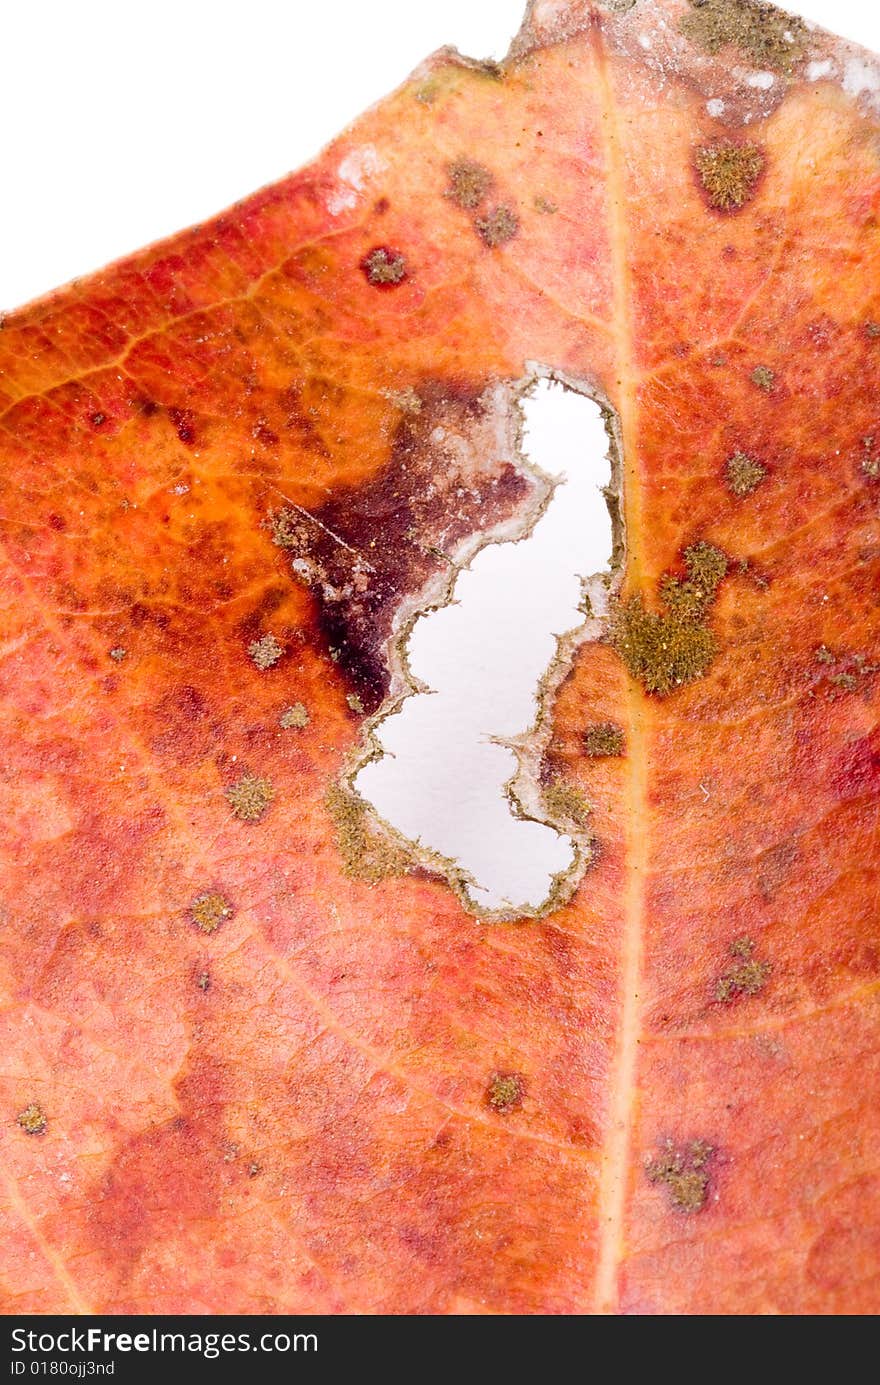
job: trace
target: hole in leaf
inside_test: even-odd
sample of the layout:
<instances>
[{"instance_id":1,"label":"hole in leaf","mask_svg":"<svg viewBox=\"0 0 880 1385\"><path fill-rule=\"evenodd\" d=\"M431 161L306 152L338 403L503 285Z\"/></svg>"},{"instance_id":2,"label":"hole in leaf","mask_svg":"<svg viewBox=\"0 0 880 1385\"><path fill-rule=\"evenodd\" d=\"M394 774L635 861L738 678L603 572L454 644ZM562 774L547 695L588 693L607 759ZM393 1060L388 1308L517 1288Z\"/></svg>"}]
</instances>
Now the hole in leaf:
<instances>
[{"instance_id":1,"label":"hole in leaf","mask_svg":"<svg viewBox=\"0 0 880 1385\"><path fill-rule=\"evenodd\" d=\"M454 862L467 878L466 895L478 909L508 914L540 912L546 906L558 879L571 871L579 857L575 839L524 813L541 812L537 785L532 781L527 807L507 798L509 784L518 800L517 757L509 743L521 740L536 721L544 679L558 655L557 638L585 624L585 578L593 615L603 615L614 540L611 517L602 489L611 485L609 442L602 410L594 399L542 377L521 400L524 455L555 482L549 501L530 534L517 542L490 543L457 578L452 603L417 619L406 647L411 674L430 690L411 695L374 729L385 755L366 764L356 775L355 787L386 821L409 839Z\"/></svg>"}]
</instances>

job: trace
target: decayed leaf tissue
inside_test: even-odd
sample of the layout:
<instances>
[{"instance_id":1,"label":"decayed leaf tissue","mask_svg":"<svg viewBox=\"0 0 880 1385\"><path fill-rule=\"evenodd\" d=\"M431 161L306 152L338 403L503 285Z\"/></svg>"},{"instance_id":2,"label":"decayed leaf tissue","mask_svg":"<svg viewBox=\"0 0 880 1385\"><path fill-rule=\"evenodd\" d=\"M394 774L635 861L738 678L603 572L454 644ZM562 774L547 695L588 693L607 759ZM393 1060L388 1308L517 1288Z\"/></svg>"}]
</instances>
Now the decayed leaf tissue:
<instances>
[{"instance_id":1,"label":"decayed leaf tissue","mask_svg":"<svg viewBox=\"0 0 880 1385\"><path fill-rule=\"evenodd\" d=\"M535 0L506 61L480 64L442 50L307 168L205 224L6 317L0 332L2 631L2 1290L6 1312L867 1314L880 1309L880 939L878 925L880 438L880 62L790 15L752 0ZM614 455L615 558L599 601L549 673L510 807L574 839L575 865L532 913L480 913L455 868L383 822L352 782L376 749L373 729L409 689L405 642L415 614L448 598L457 568L484 542L525 534L536 518L536 481L519 449L520 399L540 374L600 402Z\"/></svg>"}]
</instances>

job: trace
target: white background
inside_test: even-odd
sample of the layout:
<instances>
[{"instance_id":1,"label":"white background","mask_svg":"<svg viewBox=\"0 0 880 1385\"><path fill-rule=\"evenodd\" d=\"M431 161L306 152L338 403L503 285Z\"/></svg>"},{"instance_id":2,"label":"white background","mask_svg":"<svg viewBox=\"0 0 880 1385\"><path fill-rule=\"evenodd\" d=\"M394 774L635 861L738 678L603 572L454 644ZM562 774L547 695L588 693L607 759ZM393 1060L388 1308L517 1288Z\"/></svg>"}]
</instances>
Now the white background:
<instances>
[{"instance_id":1,"label":"white background","mask_svg":"<svg viewBox=\"0 0 880 1385\"><path fill-rule=\"evenodd\" d=\"M472 57L503 56L521 20L526 0L212 0L9 0L3 5L0 122L3 138L0 238L0 309L7 309L212 214L313 157L338 130L403 80L428 53L448 42ZM802 0L797 12L865 45L880 49L880 7L875 0Z\"/></svg>"},{"instance_id":2,"label":"white background","mask_svg":"<svg viewBox=\"0 0 880 1385\"><path fill-rule=\"evenodd\" d=\"M195 0L70 0L42 4L10 2L4 8L0 109L4 139L0 233L0 309L9 308L210 215L310 159L348 122L404 79L428 53L448 42L472 57L503 56L520 23L525 0L323 0L245 0L195 4ZM369 792L387 817L467 864L490 890L483 902L541 902L551 873L570 859L570 845L544 828L511 820L499 786L514 765L510 754L487 746L485 737L524 730L531 719L536 678L553 651L552 635L574 624L578 586L572 575L600 571L607 562L607 514L595 485L607 476L602 429L593 418L551 408L556 390L535 403L526 442L531 457L553 472L582 456L585 464L528 542L484 551L457 587L460 605L419 622L412 641L412 666L441 696L415 699L382 736L398 757L371 770ZM868 0L803 0L798 12L870 47L880 48L880 7Z\"/></svg>"}]
</instances>

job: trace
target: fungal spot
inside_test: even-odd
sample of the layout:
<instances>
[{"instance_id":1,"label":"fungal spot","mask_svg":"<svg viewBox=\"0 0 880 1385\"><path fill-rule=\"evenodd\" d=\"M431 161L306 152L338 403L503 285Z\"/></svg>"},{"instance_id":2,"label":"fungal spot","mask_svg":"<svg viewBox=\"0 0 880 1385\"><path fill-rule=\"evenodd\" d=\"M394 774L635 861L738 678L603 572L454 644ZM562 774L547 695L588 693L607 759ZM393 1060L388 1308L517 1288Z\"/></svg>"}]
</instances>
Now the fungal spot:
<instances>
[{"instance_id":1,"label":"fungal spot","mask_svg":"<svg viewBox=\"0 0 880 1385\"><path fill-rule=\"evenodd\" d=\"M533 205L538 212L542 214L554 214L558 212L558 205L553 201L542 195L535 196Z\"/></svg>"},{"instance_id":2,"label":"fungal spot","mask_svg":"<svg viewBox=\"0 0 880 1385\"><path fill-rule=\"evenodd\" d=\"M647 610L641 596L636 596L618 608L612 623L609 641L623 659L633 677L640 681L647 692L666 696L675 688L706 674L717 651L712 633L695 618L682 618L681 612L674 609L662 614Z\"/></svg>"},{"instance_id":3,"label":"fungal spot","mask_svg":"<svg viewBox=\"0 0 880 1385\"><path fill-rule=\"evenodd\" d=\"M861 466L862 472L870 479L875 480L880 478L880 456L862 458Z\"/></svg>"},{"instance_id":4,"label":"fungal spot","mask_svg":"<svg viewBox=\"0 0 880 1385\"><path fill-rule=\"evenodd\" d=\"M324 798L327 809L335 824L338 849L342 858L343 872L351 878L374 884L388 877L406 874L413 868L409 853L389 827L369 813L367 803L352 789L334 784Z\"/></svg>"},{"instance_id":5,"label":"fungal spot","mask_svg":"<svg viewBox=\"0 0 880 1385\"><path fill-rule=\"evenodd\" d=\"M636 4L636 0L602 0L603 7L610 12L614 14L624 14L629 12Z\"/></svg>"},{"instance_id":6,"label":"fungal spot","mask_svg":"<svg viewBox=\"0 0 880 1385\"><path fill-rule=\"evenodd\" d=\"M525 1083L522 1075L516 1072L494 1072L490 1078L485 1093L485 1103L491 1110L500 1115L507 1115L521 1107L525 1093Z\"/></svg>"},{"instance_id":7,"label":"fungal spot","mask_svg":"<svg viewBox=\"0 0 880 1385\"><path fill-rule=\"evenodd\" d=\"M670 1139L656 1157L646 1164L646 1174L649 1180L663 1187L673 1208L678 1211L689 1214L699 1212L705 1205L708 1193L709 1177L708 1167L714 1152L713 1147L704 1141L698 1140L677 1148Z\"/></svg>"},{"instance_id":8,"label":"fungal spot","mask_svg":"<svg viewBox=\"0 0 880 1385\"><path fill-rule=\"evenodd\" d=\"M734 962L716 984L715 997L719 1002L729 1003L739 995L755 995L763 989L771 968L770 962L756 960L753 955L756 944L749 938L744 936L735 940L730 946L730 953Z\"/></svg>"},{"instance_id":9,"label":"fungal spot","mask_svg":"<svg viewBox=\"0 0 880 1385\"><path fill-rule=\"evenodd\" d=\"M706 673L717 652L714 636L705 622L717 588L727 571L728 561L725 555L711 544L701 542L685 550L684 559L688 581L667 573L660 582L660 598L666 610L658 613L647 608L640 594L617 606L611 624L608 639L631 673L648 692L663 696Z\"/></svg>"},{"instance_id":10,"label":"fungal spot","mask_svg":"<svg viewBox=\"0 0 880 1385\"><path fill-rule=\"evenodd\" d=\"M808 31L802 20L768 3L752 0L689 0L691 10L680 21L680 31L696 45L713 55L729 45L735 47L758 67L789 73L804 51Z\"/></svg>"},{"instance_id":11,"label":"fungal spot","mask_svg":"<svg viewBox=\"0 0 880 1385\"><path fill-rule=\"evenodd\" d=\"M725 470L728 488L735 497L743 498L752 493L766 476L766 467L758 460L742 452L736 452L727 460Z\"/></svg>"},{"instance_id":12,"label":"fungal spot","mask_svg":"<svg viewBox=\"0 0 880 1385\"><path fill-rule=\"evenodd\" d=\"M444 195L460 207L467 210L474 210L480 206L494 186L494 177L487 167L468 159L459 159L447 167L449 182Z\"/></svg>"},{"instance_id":13,"label":"fungal spot","mask_svg":"<svg viewBox=\"0 0 880 1385\"><path fill-rule=\"evenodd\" d=\"M398 250L380 246L373 249L361 260L361 269L370 284L382 288L391 288L400 284L407 276L406 260Z\"/></svg>"},{"instance_id":14,"label":"fungal spot","mask_svg":"<svg viewBox=\"0 0 880 1385\"><path fill-rule=\"evenodd\" d=\"M824 644L819 646L814 655L817 662L825 665L834 664L836 656Z\"/></svg>"},{"instance_id":15,"label":"fungal spot","mask_svg":"<svg viewBox=\"0 0 880 1385\"><path fill-rule=\"evenodd\" d=\"M750 377L751 382L765 392L771 393L775 379L775 372L770 368L764 365L758 365L752 371Z\"/></svg>"},{"instance_id":16,"label":"fungal spot","mask_svg":"<svg viewBox=\"0 0 880 1385\"><path fill-rule=\"evenodd\" d=\"M279 718L279 725L283 730L296 729L303 729L310 723L310 716L303 702L298 702L285 709Z\"/></svg>"},{"instance_id":17,"label":"fungal spot","mask_svg":"<svg viewBox=\"0 0 880 1385\"><path fill-rule=\"evenodd\" d=\"M16 1118L18 1126L28 1135L39 1135L44 1133L47 1128L47 1121L44 1113L40 1105L36 1103L29 1103L24 1109L19 1112Z\"/></svg>"},{"instance_id":18,"label":"fungal spot","mask_svg":"<svg viewBox=\"0 0 880 1385\"><path fill-rule=\"evenodd\" d=\"M363 715L365 710L362 700L358 695L353 693L346 696L346 701L350 710L356 714Z\"/></svg>"},{"instance_id":19,"label":"fungal spot","mask_svg":"<svg viewBox=\"0 0 880 1385\"><path fill-rule=\"evenodd\" d=\"M190 917L194 925L204 933L209 934L215 933L222 923L233 915L234 910L228 899L219 891L207 891L195 897L189 907Z\"/></svg>"},{"instance_id":20,"label":"fungal spot","mask_svg":"<svg viewBox=\"0 0 880 1385\"><path fill-rule=\"evenodd\" d=\"M284 648L273 634L267 634L252 642L248 647L248 655L259 670L266 670L277 664L284 652Z\"/></svg>"},{"instance_id":21,"label":"fungal spot","mask_svg":"<svg viewBox=\"0 0 880 1385\"><path fill-rule=\"evenodd\" d=\"M691 582L699 586L707 599L714 595L716 589L727 573L728 567L728 557L715 546L704 541L700 541L684 550L684 562Z\"/></svg>"},{"instance_id":22,"label":"fungal spot","mask_svg":"<svg viewBox=\"0 0 880 1385\"><path fill-rule=\"evenodd\" d=\"M118 663L122 662L127 656L127 650L121 646L114 646L109 652L108 657Z\"/></svg>"},{"instance_id":23,"label":"fungal spot","mask_svg":"<svg viewBox=\"0 0 880 1385\"><path fill-rule=\"evenodd\" d=\"M591 810L591 806L580 789L557 777L543 790L543 800L548 814L554 819L566 821L582 829L586 827Z\"/></svg>"},{"instance_id":24,"label":"fungal spot","mask_svg":"<svg viewBox=\"0 0 880 1385\"><path fill-rule=\"evenodd\" d=\"M422 406L421 398L412 386L408 386L403 390L398 391L392 390L386 390L382 391L384 397L406 414L417 414L421 412Z\"/></svg>"},{"instance_id":25,"label":"fungal spot","mask_svg":"<svg viewBox=\"0 0 880 1385\"><path fill-rule=\"evenodd\" d=\"M202 992L206 992L210 989L211 983L211 979L210 974L206 971L202 971L197 978L197 985Z\"/></svg>"},{"instance_id":26,"label":"fungal spot","mask_svg":"<svg viewBox=\"0 0 880 1385\"><path fill-rule=\"evenodd\" d=\"M252 1179L258 1176L262 1171L260 1163L255 1162L251 1162L248 1167L247 1173L248 1177Z\"/></svg>"},{"instance_id":27,"label":"fungal spot","mask_svg":"<svg viewBox=\"0 0 880 1385\"><path fill-rule=\"evenodd\" d=\"M596 724L590 727L585 731L583 739L584 747L588 756L592 758L619 757L624 753L625 741L624 732L620 726L610 722Z\"/></svg>"},{"instance_id":28,"label":"fungal spot","mask_svg":"<svg viewBox=\"0 0 880 1385\"><path fill-rule=\"evenodd\" d=\"M268 526L272 537L272 541L276 546L287 549L297 550L303 541L302 529L303 525L302 517L297 511L285 507L270 516Z\"/></svg>"},{"instance_id":29,"label":"fungal spot","mask_svg":"<svg viewBox=\"0 0 880 1385\"><path fill-rule=\"evenodd\" d=\"M262 819L269 805L275 797L275 791L271 781L266 778L249 773L245 773L232 785L226 789L225 795L231 807L233 816L242 821L256 822Z\"/></svg>"},{"instance_id":30,"label":"fungal spot","mask_svg":"<svg viewBox=\"0 0 880 1385\"><path fill-rule=\"evenodd\" d=\"M842 672L831 676L829 681L837 687L844 691L853 691L858 685L857 677L853 674L848 672Z\"/></svg>"},{"instance_id":31,"label":"fungal spot","mask_svg":"<svg viewBox=\"0 0 880 1385\"><path fill-rule=\"evenodd\" d=\"M864 329L867 336L872 339L880 338L880 322L869 320L864 325Z\"/></svg>"},{"instance_id":32,"label":"fungal spot","mask_svg":"<svg viewBox=\"0 0 880 1385\"><path fill-rule=\"evenodd\" d=\"M699 178L711 206L720 212L731 213L740 210L753 195L759 178L765 165L765 156L757 145L724 139L698 148L694 157Z\"/></svg>"},{"instance_id":33,"label":"fungal spot","mask_svg":"<svg viewBox=\"0 0 880 1385\"><path fill-rule=\"evenodd\" d=\"M518 233L519 221L515 211L506 205L499 205L485 216L475 220L475 228L486 246L492 248L502 245L509 241Z\"/></svg>"},{"instance_id":34,"label":"fungal spot","mask_svg":"<svg viewBox=\"0 0 880 1385\"><path fill-rule=\"evenodd\" d=\"M90 420L93 426L97 428L104 424L106 421L107 416L103 412L99 411L92 414Z\"/></svg>"}]
</instances>

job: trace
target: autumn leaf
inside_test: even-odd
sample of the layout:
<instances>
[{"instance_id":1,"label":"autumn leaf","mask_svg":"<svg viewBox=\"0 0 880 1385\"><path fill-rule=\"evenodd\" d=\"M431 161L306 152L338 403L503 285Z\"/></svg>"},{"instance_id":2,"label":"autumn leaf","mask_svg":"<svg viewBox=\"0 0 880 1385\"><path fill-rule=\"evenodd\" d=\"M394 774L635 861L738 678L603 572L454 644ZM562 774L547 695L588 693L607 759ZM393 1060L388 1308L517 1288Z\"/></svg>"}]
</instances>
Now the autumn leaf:
<instances>
[{"instance_id":1,"label":"autumn leaf","mask_svg":"<svg viewBox=\"0 0 880 1385\"><path fill-rule=\"evenodd\" d=\"M0 332L2 635L3 1302L7 1312L630 1313L870 1313L880 1308L880 941L877 922L880 417L880 68L870 55L748 0L536 0L506 62L480 65L443 50L304 170L203 225L7 317ZM535 363L602 401L618 443L625 552L602 631L579 644L553 702L541 769L550 824L588 820L592 845L574 888L535 918L481 919L449 873L410 850L348 787L366 725L398 695L400 613L418 609L482 532L526 521L534 486L507 439Z\"/></svg>"}]
</instances>

